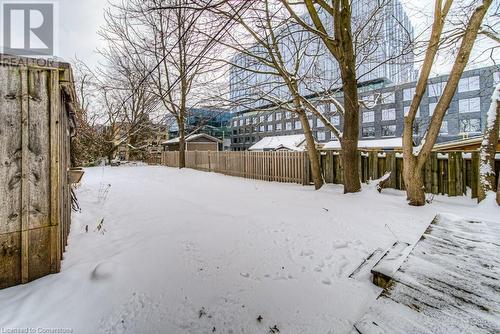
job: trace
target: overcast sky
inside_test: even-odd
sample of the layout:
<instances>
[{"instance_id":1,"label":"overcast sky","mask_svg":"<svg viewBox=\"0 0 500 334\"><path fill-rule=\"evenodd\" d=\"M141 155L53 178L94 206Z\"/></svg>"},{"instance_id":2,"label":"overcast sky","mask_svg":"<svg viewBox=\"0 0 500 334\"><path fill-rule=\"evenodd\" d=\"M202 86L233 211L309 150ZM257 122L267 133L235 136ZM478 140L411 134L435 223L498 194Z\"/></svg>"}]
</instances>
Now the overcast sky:
<instances>
[{"instance_id":1,"label":"overcast sky","mask_svg":"<svg viewBox=\"0 0 500 334\"><path fill-rule=\"evenodd\" d=\"M76 56L91 65L95 65L99 58L95 53L96 48L101 47L102 43L97 34L98 27L103 24L103 10L107 4L107 0L58 0L59 8L59 51L57 55L68 61L72 60ZM429 26L430 20L432 18L433 0L402 0L408 14L415 28L417 33ZM446 59L436 66L436 72L447 72ZM484 49L484 45L476 45L476 50ZM498 51L495 56L500 62L500 54ZM495 0L492 7L498 6L498 0Z\"/></svg>"}]
</instances>

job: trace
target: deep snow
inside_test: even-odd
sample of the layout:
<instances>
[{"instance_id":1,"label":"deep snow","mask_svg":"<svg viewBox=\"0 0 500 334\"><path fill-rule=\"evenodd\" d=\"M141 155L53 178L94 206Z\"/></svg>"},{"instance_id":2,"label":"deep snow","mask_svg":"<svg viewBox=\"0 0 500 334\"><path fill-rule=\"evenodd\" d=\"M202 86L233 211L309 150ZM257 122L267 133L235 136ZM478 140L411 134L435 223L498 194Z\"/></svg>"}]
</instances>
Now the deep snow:
<instances>
[{"instance_id":1,"label":"deep snow","mask_svg":"<svg viewBox=\"0 0 500 334\"><path fill-rule=\"evenodd\" d=\"M101 167L88 169L77 192L82 212L74 215L69 242L61 273L43 278L29 284L0 291L0 328L71 328L78 333L268 333L274 325L283 333L349 333L380 292L368 279L360 280L348 279L349 274L376 248L386 249L396 241L415 243L437 213L450 212L466 217L496 221L500 215L500 209L486 204L479 206L471 199L436 196L432 204L421 208L408 207L403 191L385 190L381 195L370 185L358 194L343 195L341 186L327 186L319 191L297 185L264 182L188 170L146 166L142 167ZM103 218L102 229L96 229Z\"/></svg>"}]
</instances>

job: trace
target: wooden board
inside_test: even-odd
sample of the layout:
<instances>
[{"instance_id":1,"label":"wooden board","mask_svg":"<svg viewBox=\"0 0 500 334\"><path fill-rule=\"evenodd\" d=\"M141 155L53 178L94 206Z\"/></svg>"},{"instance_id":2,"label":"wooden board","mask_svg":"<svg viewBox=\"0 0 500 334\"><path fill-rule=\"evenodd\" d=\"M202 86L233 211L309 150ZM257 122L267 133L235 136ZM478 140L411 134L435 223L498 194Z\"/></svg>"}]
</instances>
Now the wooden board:
<instances>
[{"instance_id":1,"label":"wooden board","mask_svg":"<svg viewBox=\"0 0 500 334\"><path fill-rule=\"evenodd\" d=\"M463 220L451 215L441 215L436 218L424 234L405 262L394 275L389 287L369 309L367 313L354 325L360 333L384 332L389 333L500 333L500 256L500 229L497 222L484 222Z\"/></svg>"},{"instance_id":2,"label":"wooden board","mask_svg":"<svg viewBox=\"0 0 500 334\"><path fill-rule=\"evenodd\" d=\"M71 214L71 205L70 190L67 180L67 171L70 166L70 124L65 104L61 100L61 83L72 85L70 71L53 68L30 67L1 64L0 69L0 267L0 288L28 282L51 273L58 272L69 230Z\"/></svg>"},{"instance_id":3,"label":"wooden board","mask_svg":"<svg viewBox=\"0 0 500 334\"><path fill-rule=\"evenodd\" d=\"M0 78L6 78L9 80L0 80L0 186L0 234L18 232L21 230L21 168L22 148L21 135L20 131L21 127L21 114L20 116L21 102L19 98L21 94L21 82L19 69L4 66L0 66Z\"/></svg>"}]
</instances>

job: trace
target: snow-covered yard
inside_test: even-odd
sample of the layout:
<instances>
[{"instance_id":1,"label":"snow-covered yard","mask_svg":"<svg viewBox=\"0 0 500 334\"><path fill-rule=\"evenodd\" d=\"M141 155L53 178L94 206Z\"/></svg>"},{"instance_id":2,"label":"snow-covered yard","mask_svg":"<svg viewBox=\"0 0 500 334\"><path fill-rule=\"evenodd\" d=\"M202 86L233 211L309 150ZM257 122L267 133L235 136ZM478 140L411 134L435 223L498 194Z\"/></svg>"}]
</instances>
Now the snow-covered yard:
<instances>
[{"instance_id":1,"label":"snow-covered yard","mask_svg":"<svg viewBox=\"0 0 500 334\"><path fill-rule=\"evenodd\" d=\"M74 333L271 333L270 327L279 329L280 333L351 333L354 322L363 316L380 291L368 280L355 280L347 277L376 248L387 248L397 240L415 243L437 213L448 212L477 219L498 220L498 209L484 209L468 198L436 197L431 205L420 208L408 207L404 192L385 190L381 195L370 185L359 194L343 195L341 186L327 186L316 192L310 187L256 181L190 170L143 166L87 169L83 182L77 192L82 212L74 215L69 243L61 273L40 279L29 284L0 291L0 328L72 328Z\"/></svg>"}]
</instances>

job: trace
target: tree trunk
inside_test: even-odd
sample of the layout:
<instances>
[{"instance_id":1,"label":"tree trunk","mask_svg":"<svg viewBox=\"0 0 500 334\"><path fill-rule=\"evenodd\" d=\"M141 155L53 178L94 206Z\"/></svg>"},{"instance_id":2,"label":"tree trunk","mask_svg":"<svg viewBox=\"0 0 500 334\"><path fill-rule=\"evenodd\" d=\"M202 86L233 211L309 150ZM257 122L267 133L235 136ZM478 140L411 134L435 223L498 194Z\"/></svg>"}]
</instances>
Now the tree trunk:
<instances>
[{"instance_id":1,"label":"tree trunk","mask_svg":"<svg viewBox=\"0 0 500 334\"><path fill-rule=\"evenodd\" d=\"M183 120L179 122L179 167L180 169L185 168L186 164L185 154L186 150L185 129Z\"/></svg>"},{"instance_id":2,"label":"tree trunk","mask_svg":"<svg viewBox=\"0 0 500 334\"><path fill-rule=\"evenodd\" d=\"M341 156L344 169L344 193L352 193L361 191L361 185L358 160L359 158L358 146L359 132L359 107L357 87L357 83L355 73L348 68L342 66L343 70L341 71L344 90L344 103L345 109L343 135L341 141Z\"/></svg>"},{"instance_id":3,"label":"tree trunk","mask_svg":"<svg viewBox=\"0 0 500 334\"><path fill-rule=\"evenodd\" d=\"M407 198L409 205L414 206L421 206L425 205L425 199L424 184L423 184L421 167L416 163L418 162L417 157L413 156L405 157L404 172L404 180L407 194Z\"/></svg>"},{"instance_id":4,"label":"tree trunk","mask_svg":"<svg viewBox=\"0 0 500 334\"><path fill-rule=\"evenodd\" d=\"M496 147L498 142L500 121L500 83L495 88L495 89L491 99L491 104L487 116L486 126L483 139L480 150L479 190L478 195L478 201L481 201L485 199L488 192L494 191L496 181L495 166L495 161Z\"/></svg>"},{"instance_id":5,"label":"tree trunk","mask_svg":"<svg viewBox=\"0 0 500 334\"><path fill-rule=\"evenodd\" d=\"M302 124L303 130L305 137L307 146L307 150L310 163L312 176L314 184L316 190L320 189L323 185L324 181L322 175L321 170L318 153L316 149L315 142L305 111L298 112L300 120Z\"/></svg>"},{"instance_id":6,"label":"tree trunk","mask_svg":"<svg viewBox=\"0 0 500 334\"><path fill-rule=\"evenodd\" d=\"M431 152L439 134L442 122L457 88L460 79L467 64L482 22L492 0L483 0L481 4L477 6L469 19L457 54L454 60L453 66L443 92L440 97L428 126L427 132L418 153L413 153L413 122L422 97L427 85L427 80L433 65L439 45L446 16L452 1L446 1L445 10L441 10L441 2L436 1L435 16L431 36L424 61L414 97L411 105L409 114L405 116L403 140L404 162L404 177L407 190L407 197L410 205L419 206L425 205L425 195L421 178L421 169Z\"/></svg>"}]
</instances>

